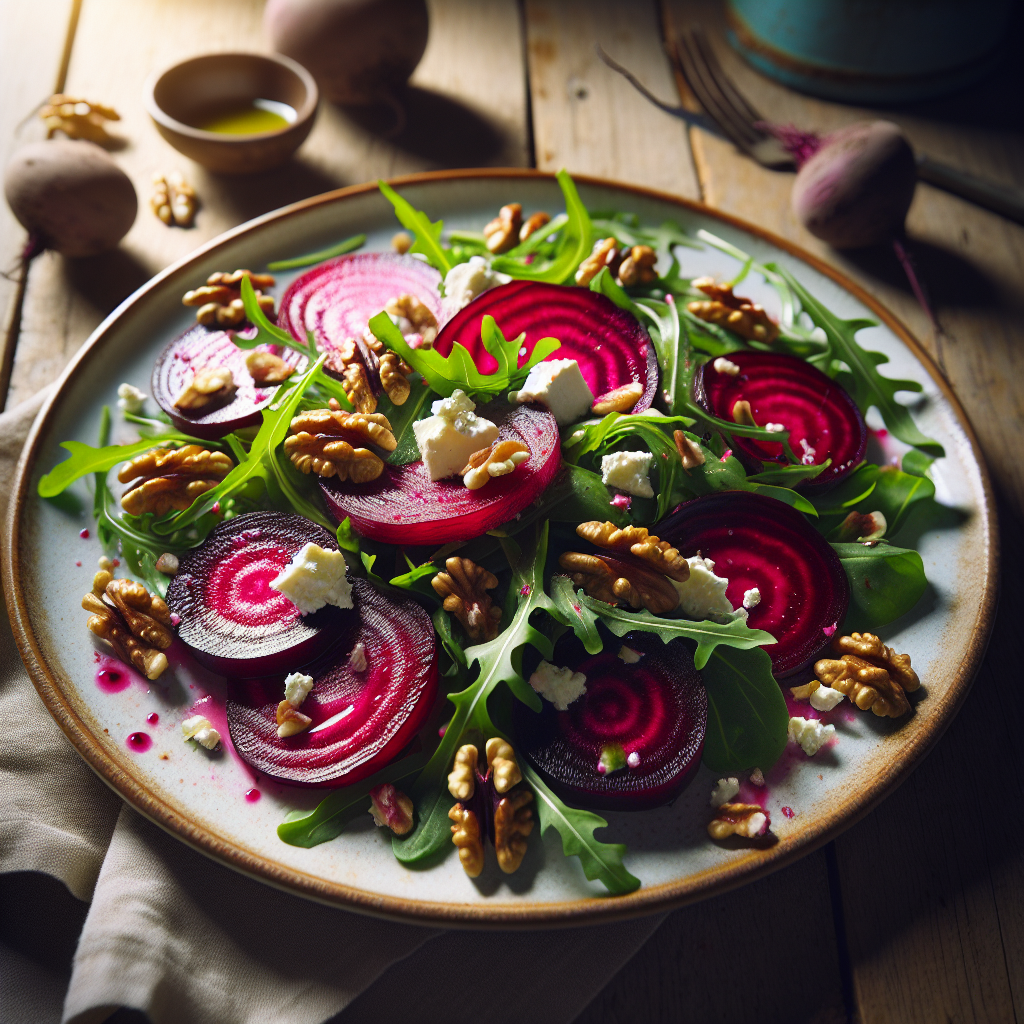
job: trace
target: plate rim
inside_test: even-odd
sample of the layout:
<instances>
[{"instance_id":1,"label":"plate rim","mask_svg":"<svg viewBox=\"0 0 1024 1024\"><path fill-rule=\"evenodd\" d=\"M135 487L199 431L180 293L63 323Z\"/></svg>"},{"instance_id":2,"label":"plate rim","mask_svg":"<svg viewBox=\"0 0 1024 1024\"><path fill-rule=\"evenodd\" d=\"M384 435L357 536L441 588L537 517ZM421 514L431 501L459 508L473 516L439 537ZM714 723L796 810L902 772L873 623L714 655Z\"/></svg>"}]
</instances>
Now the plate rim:
<instances>
[{"instance_id":1,"label":"plate rim","mask_svg":"<svg viewBox=\"0 0 1024 1024\"><path fill-rule=\"evenodd\" d=\"M686 877L639 889L625 896L591 896L530 906L511 903L452 903L377 894L276 863L193 823L110 760L70 704L47 665L32 630L20 573L21 517L43 432L79 367L90 358L124 311L217 249L271 224L320 206L377 191L377 182L362 183L323 193L267 213L220 234L162 270L118 305L100 324L70 361L35 419L18 462L3 534L2 564L3 586L12 628L21 657L46 708L83 759L106 784L144 816L196 850L233 869L282 890L346 910L426 926L481 928L570 927L611 922L669 910L733 890L801 859L861 820L908 777L948 728L963 704L983 659L993 629L998 592L999 528L989 471L968 416L935 361L899 319L855 281L803 248L757 225L693 200L654 189L594 176L574 175L576 183L615 190L679 207L746 231L800 260L838 284L862 303L911 350L950 404L979 470L982 498L980 510L989 537L984 593L969 647L947 692L941 696L919 733L893 757L865 791L854 794L791 837L778 840L770 849L745 849L744 856ZM394 188L464 179L530 178L555 181L554 173L525 168L467 168L410 174L386 179Z\"/></svg>"}]
</instances>

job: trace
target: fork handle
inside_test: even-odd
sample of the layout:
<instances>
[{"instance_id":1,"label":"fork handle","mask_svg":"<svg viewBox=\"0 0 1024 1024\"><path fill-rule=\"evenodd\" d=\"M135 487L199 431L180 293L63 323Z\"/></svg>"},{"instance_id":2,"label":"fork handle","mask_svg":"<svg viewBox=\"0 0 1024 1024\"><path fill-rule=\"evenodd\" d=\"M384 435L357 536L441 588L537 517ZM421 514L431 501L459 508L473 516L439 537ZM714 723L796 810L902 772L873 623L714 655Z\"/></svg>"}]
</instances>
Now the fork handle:
<instances>
[{"instance_id":1,"label":"fork handle","mask_svg":"<svg viewBox=\"0 0 1024 1024\"><path fill-rule=\"evenodd\" d=\"M935 160L925 155L917 155L918 178L1003 215L1020 223L1024 223L1024 192L1017 188L992 182Z\"/></svg>"}]
</instances>

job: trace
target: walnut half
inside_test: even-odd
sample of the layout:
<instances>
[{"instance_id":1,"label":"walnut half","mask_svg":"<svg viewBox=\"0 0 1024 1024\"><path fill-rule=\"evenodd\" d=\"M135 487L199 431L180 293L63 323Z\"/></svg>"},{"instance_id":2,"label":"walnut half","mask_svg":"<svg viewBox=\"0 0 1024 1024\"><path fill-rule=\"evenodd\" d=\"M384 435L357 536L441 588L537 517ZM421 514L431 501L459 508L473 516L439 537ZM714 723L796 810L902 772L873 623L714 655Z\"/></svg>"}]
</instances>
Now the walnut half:
<instances>
[{"instance_id":1,"label":"walnut half","mask_svg":"<svg viewBox=\"0 0 1024 1024\"><path fill-rule=\"evenodd\" d=\"M647 563L649 567L680 582L685 582L689 577L689 563L670 544L649 533L646 528L633 526L618 528L612 522L589 521L578 525L576 533L596 546L613 551L627 552Z\"/></svg>"},{"instance_id":2,"label":"walnut half","mask_svg":"<svg viewBox=\"0 0 1024 1024\"><path fill-rule=\"evenodd\" d=\"M233 467L231 459L225 454L206 450L197 445L188 445L178 449L155 449L137 457L124 465L118 474L118 481L129 484L121 499L122 508L131 515L153 514L159 516L171 510L187 510L199 496L217 486Z\"/></svg>"},{"instance_id":3,"label":"walnut half","mask_svg":"<svg viewBox=\"0 0 1024 1024\"><path fill-rule=\"evenodd\" d=\"M398 446L387 417L377 413L347 413L337 409L317 409L303 412L291 420L289 436L285 439L284 449L296 467L305 474L312 472L324 478L335 477L341 482L366 483L377 479L384 470L384 460L364 446L369 443L390 452Z\"/></svg>"},{"instance_id":4,"label":"walnut half","mask_svg":"<svg viewBox=\"0 0 1024 1024\"><path fill-rule=\"evenodd\" d=\"M502 610L495 605L487 591L496 587L498 582L494 575L469 559L454 556L446 560L446 571L437 574L431 581L433 589L443 600L443 609L456 616L471 639L475 641L490 640L497 636Z\"/></svg>"},{"instance_id":5,"label":"walnut half","mask_svg":"<svg viewBox=\"0 0 1024 1024\"><path fill-rule=\"evenodd\" d=\"M692 280L692 286L707 295L709 299L690 302L687 307L688 311L700 319L723 326L746 339L769 343L778 338L779 328L768 316L762 307L745 298L735 296L731 285L717 285L711 277L703 277Z\"/></svg>"},{"instance_id":6,"label":"walnut half","mask_svg":"<svg viewBox=\"0 0 1024 1024\"><path fill-rule=\"evenodd\" d=\"M679 595L674 586L664 575L640 565L601 555L594 555L575 552L564 552L559 559L560 566L567 571L575 585L581 587L590 596L614 606L622 602L634 609L644 608L656 615L664 614L679 605Z\"/></svg>"}]
</instances>

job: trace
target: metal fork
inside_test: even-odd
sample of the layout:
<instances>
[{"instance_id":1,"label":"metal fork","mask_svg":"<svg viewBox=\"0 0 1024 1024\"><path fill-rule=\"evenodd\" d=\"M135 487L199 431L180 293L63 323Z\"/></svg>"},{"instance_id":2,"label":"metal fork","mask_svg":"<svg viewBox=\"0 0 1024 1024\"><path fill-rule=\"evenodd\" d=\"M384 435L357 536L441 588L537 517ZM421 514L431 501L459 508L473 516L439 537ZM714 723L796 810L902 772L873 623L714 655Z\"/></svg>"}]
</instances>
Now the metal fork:
<instances>
[{"instance_id":1,"label":"metal fork","mask_svg":"<svg viewBox=\"0 0 1024 1024\"><path fill-rule=\"evenodd\" d=\"M675 71L723 133L742 151L766 167L780 169L795 168L795 160L778 139L764 129L765 120L737 89L721 67L703 31L699 27L682 30L666 41L669 57ZM949 166L924 154L917 153L918 178L1024 224L1024 193L1015 188L998 184Z\"/></svg>"}]
</instances>

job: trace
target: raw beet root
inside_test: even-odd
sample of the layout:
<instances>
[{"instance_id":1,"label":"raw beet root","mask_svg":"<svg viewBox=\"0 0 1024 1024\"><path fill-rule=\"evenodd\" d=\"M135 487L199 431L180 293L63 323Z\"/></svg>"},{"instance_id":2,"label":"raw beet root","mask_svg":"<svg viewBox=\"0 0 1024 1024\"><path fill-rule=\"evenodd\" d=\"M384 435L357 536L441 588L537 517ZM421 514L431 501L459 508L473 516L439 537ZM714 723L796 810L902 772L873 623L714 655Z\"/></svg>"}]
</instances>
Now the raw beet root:
<instances>
[{"instance_id":1,"label":"raw beet root","mask_svg":"<svg viewBox=\"0 0 1024 1024\"><path fill-rule=\"evenodd\" d=\"M327 368L338 374L342 365L329 357L351 338L362 338L370 318L382 311L390 300L403 294L413 294L422 301L440 322L441 302L438 287L442 278L435 269L414 257L383 253L360 253L338 257L314 268L298 277L289 287L280 303L279 325L305 345L307 331L312 331L319 351L329 353ZM407 338L414 349L420 342L420 335L412 334Z\"/></svg>"},{"instance_id":2,"label":"raw beet root","mask_svg":"<svg viewBox=\"0 0 1024 1024\"><path fill-rule=\"evenodd\" d=\"M791 194L792 208L799 220L811 233L837 248L854 248L887 242L900 233L916 187L917 169L913 151L900 127L887 121L853 123L825 138L820 148L799 169Z\"/></svg>"},{"instance_id":3,"label":"raw beet root","mask_svg":"<svg viewBox=\"0 0 1024 1024\"><path fill-rule=\"evenodd\" d=\"M353 580L353 611L346 611L338 631L336 653L309 670L316 682L299 711L313 720L310 729L283 739L278 737L276 713L284 694L283 675L270 680L230 680L227 718L234 748L252 767L283 782L311 786L341 786L363 779L393 759L411 740L431 710L436 695L438 675L434 631L429 615L414 600L387 598L366 581ZM365 645L366 669L357 672L348 662L356 643Z\"/></svg>"},{"instance_id":4,"label":"raw beet root","mask_svg":"<svg viewBox=\"0 0 1024 1024\"><path fill-rule=\"evenodd\" d=\"M167 590L167 605L179 617L178 634L198 660L219 674L259 676L297 669L329 650L338 641L338 632L352 612L330 605L303 617L293 603L268 585L310 541L325 549L338 550L335 536L299 515L265 511L236 516L218 525L201 546L184 554Z\"/></svg>"},{"instance_id":5,"label":"raw beet root","mask_svg":"<svg viewBox=\"0 0 1024 1024\"><path fill-rule=\"evenodd\" d=\"M715 563L715 573L730 580L726 594L735 609L741 607L745 591L757 587L761 602L749 611L748 626L771 633L777 642L764 648L772 659L774 675L783 676L805 667L823 650L848 611L849 589L846 573L832 548L799 511L776 499L746 492L730 491L700 497L682 505L654 529L658 536L679 549L686 558L700 553Z\"/></svg>"},{"instance_id":6,"label":"raw beet root","mask_svg":"<svg viewBox=\"0 0 1024 1024\"><path fill-rule=\"evenodd\" d=\"M262 422L261 410L272 401L278 389L278 385L257 385L250 375L245 362L250 350L242 350L232 340L233 332L207 328L197 324L169 344L159 356L153 370L151 385L153 398L179 429L196 437L213 440L244 427L258 425ZM185 389L199 370L225 367L231 370L237 388L230 401L213 404L190 413L176 408L174 402ZM300 370L305 368L307 359L296 351L275 346L260 346L261 350L272 352Z\"/></svg>"},{"instance_id":7,"label":"raw beet root","mask_svg":"<svg viewBox=\"0 0 1024 1024\"><path fill-rule=\"evenodd\" d=\"M459 476L432 482L422 461L402 466L386 465L382 476L368 484L339 483L334 477L319 481L330 511L340 523L347 515L357 533L377 541L413 546L467 540L513 518L535 500L551 482L560 466L560 439L554 417L546 411L526 406L512 407L495 402L477 408L477 413L499 425L499 440L520 440L530 448L530 458L508 475L492 479L478 490L468 490Z\"/></svg>"},{"instance_id":8,"label":"raw beet root","mask_svg":"<svg viewBox=\"0 0 1024 1024\"><path fill-rule=\"evenodd\" d=\"M769 423L779 423L790 431L790 444L795 454L819 465L830 457L833 463L818 476L799 485L805 491L823 491L849 474L864 458L868 430L860 411L845 389L805 361L795 356L742 350L729 355L729 360L740 367L741 374L734 376L716 371L712 362L702 365L695 376L694 392L697 403L719 418L732 421L732 409L738 400L749 401L755 422L762 427ZM734 450L752 472L761 471L763 462L786 462L781 443L770 443L734 436Z\"/></svg>"},{"instance_id":9,"label":"raw beet root","mask_svg":"<svg viewBox=\"0 0 1024 1024\"><path fill-rule=\"evenodd\" d=\"M644 390L633 412L642 412L652 405L658 385L658 362L650 337L632 314L615 306L608 298L585 288L514 281L483 293L451 319L440 332L434 347L447 357L457 340L469 351L481 373L493 373L498 366L493 356L484 349L480 335L483 316L492 315L506 338L510 340L525 332L525 341L519 364L524 365L538 339L555 336L562 344L548 359L575 359L595 399L630 382L639 382Z\"/></svg>"},{"instance_id":10,"label":"raw beet root","mask_svg":"<svg viewBox=\"0 0 1024 1024\"><path fill-rule=\"evenodd\" d=\"M586 675L586 693L560 712L546 699L539 715L517 701L512 714L518 749L565 801L597 809L640 810L668 803L676 798L699 767L706 727L707 696L688 649L679 642L666 646L647 637L625 639L633 649L647 651L637 664L627 665L617 657L618 641L596 656L588 656L575 636L562 639L555 651L554 664L568 666ZM626 758L635 753L639 761L615 771L598 771L603 746L617 744Z\"/></svg>"}]
</instances>

